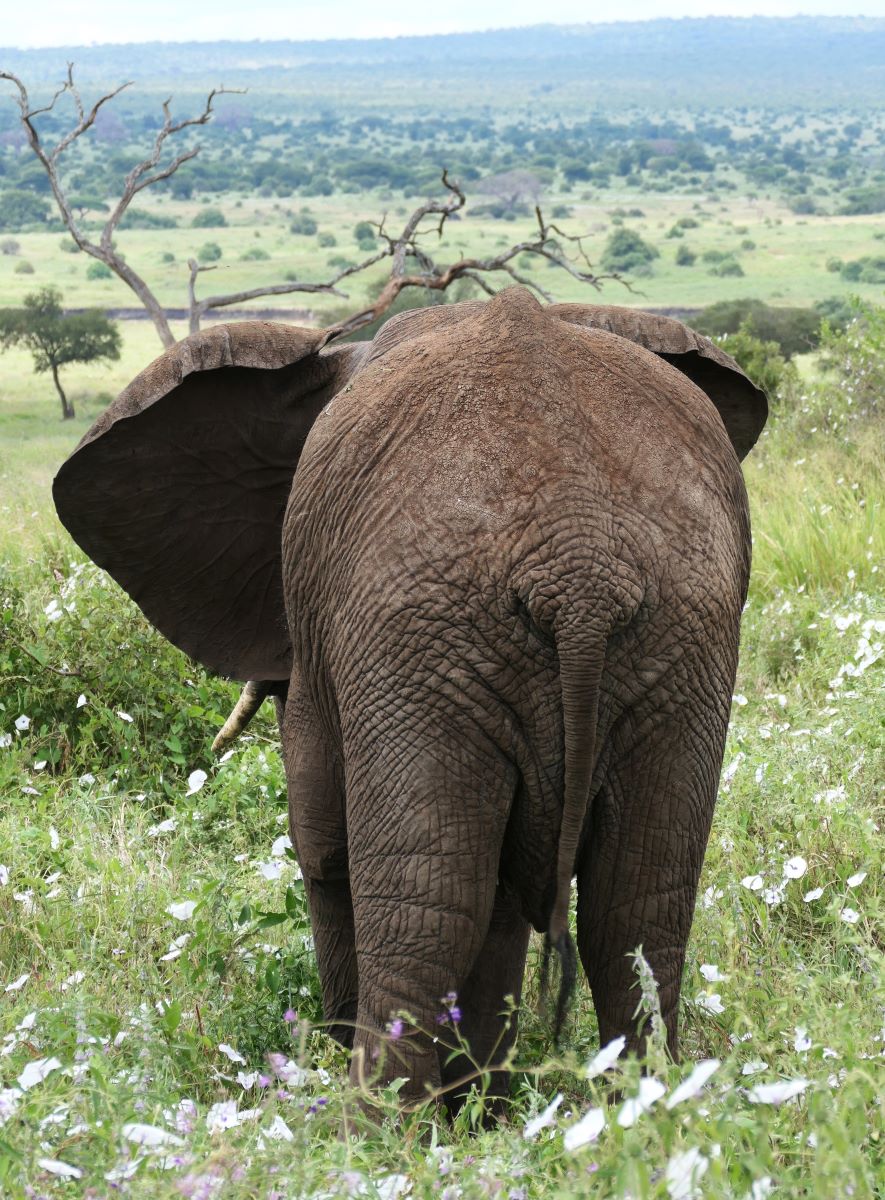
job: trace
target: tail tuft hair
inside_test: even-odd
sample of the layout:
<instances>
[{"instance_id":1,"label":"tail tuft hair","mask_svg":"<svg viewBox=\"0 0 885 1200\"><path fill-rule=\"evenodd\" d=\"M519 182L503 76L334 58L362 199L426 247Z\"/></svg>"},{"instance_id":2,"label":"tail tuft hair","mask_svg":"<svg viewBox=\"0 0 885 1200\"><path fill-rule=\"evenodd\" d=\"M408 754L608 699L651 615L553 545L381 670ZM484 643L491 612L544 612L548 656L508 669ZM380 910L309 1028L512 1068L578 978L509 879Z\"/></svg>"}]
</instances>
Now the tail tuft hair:
<instances>
[{"instance_id":1,"label":"tail tuft hair","mask_svg":"<svg viewBox=\"0 0 885 1200\"><path fill-rule=\"evenodd\" d=\"M577 975L577 963L575 946L569 932L565 930L555 941L548 932L545 936L541 972L540 991L542 1002L546 999L548 993L551 951L555 951L559 959L560 969L560 979L554 1017L554 1041L558 1045L563 1026L569 1009Z\"/></svg>"}]
</instances>

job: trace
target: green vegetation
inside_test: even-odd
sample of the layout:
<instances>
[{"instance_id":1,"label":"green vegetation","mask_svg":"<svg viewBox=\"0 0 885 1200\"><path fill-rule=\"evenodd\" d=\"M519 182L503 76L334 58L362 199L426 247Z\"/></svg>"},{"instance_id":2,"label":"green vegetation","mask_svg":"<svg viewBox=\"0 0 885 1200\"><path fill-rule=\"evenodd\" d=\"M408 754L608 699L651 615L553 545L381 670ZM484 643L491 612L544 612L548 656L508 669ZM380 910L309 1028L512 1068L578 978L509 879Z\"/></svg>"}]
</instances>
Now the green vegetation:
<instances>
[{"instance_id":1,"label":"green vegetation","mask_svg":"<svg viewBox=\"0 0 885 1200\"><path fill-rule=\"evenodd\" d=\"M651 274L651 262L659 256L659 251L644 240L636 231L622 227L614 230L607 239L600 259L602 267L607 271L642 275Z\"/></svg>"},{"instance_id":2,"label":"green vegetation","mask_svg":"<svg viewBox=\"0 0 885 1200\"><path fill-rule=\"evenodd\" d=\"M533 953L507 1123L485 1134L468 1132L482 1105L470 1105L454 1127L432 1114L399 1118L393 1093L382 1098L380 1125L360 1119L345 1083L345 1059L318 1027L320 1004L300 879L286 848L284 781L270 712L262 715L224 763L212 760L208 744L236 695L235 687L207 676L162 640L103 573L83 561L52 515L47 485L55 466L107 400L93 393L87 368L72 368L81 416L71 430L46 418L14 349L2 360L2 552L0 693L0 919L3 925L5 1091L0 1089L0 1186L6 1195L103 1193L118 1181L133 1198L264 1194L274 1171L294 1195L372 1193L428 1198L458 1187L464 1196L541 1196L633 1195L665 1200L702 1177L705 1194L736 1200L770 1193L827 1200L850 1184L853 1197L873 1198L878 1179L882 986L880 849L882 745L879 679L883 650L881 396L885 390L885 312L866 307L845 335L825 333L814 383L807 376L781 397L767 431L745 466L753 516L755 558L725 770L698 902L684 988L682 1068L653 1049L647 1068L668 1090L652 1109L625 1127L610 1082L632 1098L641 1086L636 1062L587 1081L584 1068L597 1049L594 1018L583 988L559 1055L551 1049L546 1020L536 1013L538 952ZM130 323L109 390L120 386L155 347L146 323ZM721 1061L704 1088L695 1080L679 1103L674 1091L700 1059ZM570 1131L591 1108L601 1108L602 1132L584 1144ZM533 1137L524 1138L525 1122L562 1093L565 1098ZM360 1141L338 1138L345 1112Z\"/></svg>"},{"instance_id":3,"label":"green vegetation","mask_svg":"<svg viewBox=\"0 0 885 1200\"><path fill-rule=\"evenodd\" d=\"M816 349L820 339L821 314L817 309L769 305L757 299L749 297L731 301L722 301L707 307L690 319L692 327L711 337L734 333L749 320L752 324L753 330L762 340L775 342L781 354L787 359Z\"/></svg>"},{"instance_id":4,"label":"green vegetation","mask_svg":"<svg viewBox=\"0 0 885 1200\"><path fill-rule=\"evenodd\" d=\"M64 420L74 418L75 412L63 389L59 374L60 369L73 363L90 363L120 359L120 334L118 328L97 310L76 314L65 314L61 308L62 294L57 288L45 287L26 296L22 307L17 309L0 309L0 351L20 346L32 353L35 373L50 372L61 403Z\"/></svg>"},{"instance_id":5,"label":"green vegetation","mask_svg":"<svg viewBox=\"0 0 885 1200\"><path fill-rule=\"evenodd\" d=\"M228 222L226 217L222 210L216 207L206 207L198 211L194 216L191 222L192 228L218 228L226 226Z\"/></svg>"}]
</instances>

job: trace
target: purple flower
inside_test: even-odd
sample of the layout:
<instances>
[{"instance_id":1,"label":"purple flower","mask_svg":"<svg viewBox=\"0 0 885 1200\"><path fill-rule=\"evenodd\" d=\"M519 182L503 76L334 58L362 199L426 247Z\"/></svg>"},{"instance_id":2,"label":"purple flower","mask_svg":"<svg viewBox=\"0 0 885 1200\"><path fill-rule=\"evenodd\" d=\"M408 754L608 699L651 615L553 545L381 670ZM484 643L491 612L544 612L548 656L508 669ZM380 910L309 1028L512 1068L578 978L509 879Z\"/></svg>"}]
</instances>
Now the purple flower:
<instances>
[{"instance_id":1,"label":"purple flower","mask_svg":"<svg viewBox=\"0 0 885 1200\"><path fill-rule=\"evenodd\" d=\"M404 1031L404 1024L402 1018L396 1018L388 1024L388 1032L391 1039L395 1041L401 1037Z\"/></svg>"},{"instance_id":2,"label":"purple flower","mask_svg":"<svg viewBox=\"0 0 885 1200\"><path fill-rule=\"evenodd\" d=\"M456 1005L453 1005L448 1012L453 1023L457 1023L461 1021L462 1016L460 1008Z\"/></svg>"},{"instance_id":3,"label":"purple flower","mask_svg":"<svg viewBox=\"0 0 885 1200\"><path fill-rule=\"evenodd\" d=\"M283 1019L287 1024L295 1023L298 1019L298 1015L296 1011L289 1007L284 1014Z\"/></svg>"}]
</instances>

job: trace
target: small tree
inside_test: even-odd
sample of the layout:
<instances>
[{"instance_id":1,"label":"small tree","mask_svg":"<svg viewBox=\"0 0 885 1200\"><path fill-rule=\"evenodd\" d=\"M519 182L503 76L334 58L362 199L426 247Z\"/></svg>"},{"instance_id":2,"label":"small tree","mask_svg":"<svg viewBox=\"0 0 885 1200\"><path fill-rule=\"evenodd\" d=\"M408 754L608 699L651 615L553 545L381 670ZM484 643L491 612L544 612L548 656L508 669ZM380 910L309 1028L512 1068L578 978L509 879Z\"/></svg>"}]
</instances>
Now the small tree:
<instances>
[{"instance_id":1,"label":"small tree","mask_svg":"<svg viewBox=\"0 0 885 1200\"><path fill-rule=\"evenodd\" d=\"M59 376L59 369L70 363L119 359L121 338L117 327L99 310L90 310L75 314L65 314L61 308L62 293L52 286L27 295L21 308L0 309L0 349L21 345L33 354L35 372L40 373L50 371L62 405L63 420L75 417L75 409L64 392Z\"/></svg>"}]
</instances>

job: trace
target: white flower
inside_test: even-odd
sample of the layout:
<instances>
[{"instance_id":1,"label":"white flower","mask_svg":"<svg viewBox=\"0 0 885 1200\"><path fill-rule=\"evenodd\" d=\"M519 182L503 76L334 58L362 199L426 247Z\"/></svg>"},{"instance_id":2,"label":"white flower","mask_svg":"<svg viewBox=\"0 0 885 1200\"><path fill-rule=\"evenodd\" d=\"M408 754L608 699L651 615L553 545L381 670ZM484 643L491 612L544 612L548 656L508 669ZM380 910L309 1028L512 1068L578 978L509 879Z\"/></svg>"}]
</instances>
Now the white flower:
<instances>
[{"instance_id":1,"label":"white flower","mask_svg":"<svg viewBox=\"0 0 885 1200\"><path fill-rule=\"evenodd\" d=\"M700 1194L699 1184L709 1167L709 1160L695 1147L686 1151L672 1156L667 1164L665 1176L668 1193L672 1200L688 1200Z\"/></svg>"},{"instance_id":2,"label":"white flower","mask_svg":"<svg viewBox=\"0 0 885 1200\"><path fill-rule=\"evenodd\" d=\"M840 912L840 919L844 922L852 925L857 924L860 919L860 913L849 907L844 907Z\"/></svg>"},{"instance_id":3,"label":"white flower","mask_svg":"<svg viewBox=\"0 0 885 1200\"><path fill-rule=\"evenodd\" d=\"M748 700L746 696L737 692L732 698L734 704L740 707L746 706L748 704Z\"/></svg>"},{"instance_id":4,"label":"white flower","mask_svg":"<svg viewBox=\"0 0 885 1200\"><path fill-rule=\"evenodd\" d=\"M701 964L699 969L704 979L708 982L727 982L728 976L722 974L718 966L711 964Z\"/></svg>"},{"instance_id":5,"label":"white flower","mask_svg":"<svg viewBox=\"0 0 885 1200\"><path fill-rule=\"evenodd\" d=\"M54 826L50 825L48 830L50 839L50 846L52 850L57 850L60 845L60 838L58 833Z\"/></svg>"},{"instance_id":6,"label":"white flower","mask_svg":"<svg viewBox=\"0 0 885 1200\"><path fill-rule=\"evenodd\" d=\"M721 1000L721 995L718 993L699 992L695 1001L697 1006L702 1010L711 1014L720 1014L724 1012L725 1008Z\"/></svg>"},{"instance_id":7,"label":"white flower","mask_svg":"<svg viewBox=\"0 0 885 1200\"><path fill-rule=\"evenodd\" d=\"M819 899L823 894L823 887L818 887L811 890L804 894L803 901L806 903Z\"/></svg>"},{"instance_id":8,"label":"white flower","mask_svg":"<svg viewBox=\"0 0 885 1200\"><path fill-rule=\"evenodd\" d=\"M685 1080L679 1084L668 1099L666 1106L668 1110L673 1108L680 1103L697 1095L720 1066L720 1060L716 1059L701 1060Z\"/></svg>"},{"instance_id":9,"label":"white flower","mask_svg":"<svg viewBox=\"0 0 885 1200\"><path fill-rule=\"evenodd\" d=\"M10 876L8 867L4 864L0 863L0 886L8 886Z\"/></svg>"},{"instance_id":10,"label":"white flower","mask_svg":"<svg viewBox=\"0 0 885 1200\"><path fill-rule=\"evenodd\" d=\"M9 733L0 733L0 748L6 748L12 745L12 735Z\"/></svg>"},{"instance_id":11,"label":"white flower","mask_svg":"<svg viewBox=\"0 0 885 1200\"><path fill-rule=\"evenodd\" d=\"M8 1088L4 1089L0 1089L0 1126L6 1123L15 1114L22 1095L21 1091L17 1088Z\"/></svg>"},{"instance_id":12,"label":"white flower","mask_svg":"<svg viewBox=\"0 0 885 1200\"><path fill-rule=\"evenodd\" d=\"M147 836L152 837L156 837L161 834L174 831L177 827L178 822L175 817L170 817L159 823L148 828L146 831Z\"/></svg>"},{"instance_id":13,"label":"white flower","mask_svg":"<svg viewBox=\"0 0 885 1200\"><path fill-rule=\"evenodd\" d=\"M26 1091L40 1083L53 1071L60 1069L62 1065L57 1057L36 1059L28 1063L18 1077L17 1081L20 1089Z\"/></svg>"},{"instance_id":14,"label":"white flower","mask_svg":"<svg viewBox=\"0 0 885 1200\"><path fill-rule=\"evenodd\" d=\"M379 1200L397 1200L401 1196L407 1194L411 1189L411 1182L405 1174L392 1174L383 1177L375 1182L375 1188L378 1194Z\"/></svg>"},{"instance_id":15,"label":"white flower","mask_svg":"<svg viewBox=\"0 0 885 1200\"><path fill-rule=\"evenodd\" d=\"M605 1115L601 1108L590 1108L579 1121L566 1130L563 1136L563 1143L566 1151L573 1151L596 1140L606 1125Z\"/></svg>"},{"instance_id":16,"label":"white flower","mask_svg":"<svg viewBox=\"0 0 885 1200\"><path fill-rule=\"evenodd\" d=\"M767 1069L768 1065L764 1060L752 1060L744 1064L741 1072L743 1076L749 1076L758 1073Z\"/></svg>"},{"instance_id":17,"label":"white flower","mask_svg":"<svg viewBox=\"0 0 885 1200\"><path fill-rule=\"evenodd\" d=\"M722 774L722 784L727 789L730 785L741 763L746 756L743 752L738 752L734 758Z\"/></svg>"},{"instance_id":18,"label":"white flower","mask_svg":"<svg viewBox=\"0 0 885 1200\"><path fill-rule=\"evenodd\" d=\"M180 921L190 920L197 906L197 902L192 900L179 901L168 906L165 911L174 918Z\"/></svg>"},{"instance_id":19,"label":"white flower","mask_svg":"<svg viewBox=\"0 0 885 1200\"><path fill-rule=\"evenodd\" d=\"M711 884L704 892L702 898L702 902L705 909L711 908L715 906L716 902L724 896L723 890L715 888Z\"/></svg>"},{"instance_id":20,"label":"white flower","mask_svg":"<svg viewBox=\"0 0 885 1200\"><path fill-rule=\"evenodd\" d=\"M206 1118L206 1125L209 1133L214 1134L238 1126L241 1122L239 1110L235 1099L214 1103L208 1111Z\"/></svg>"},{"instance_id":21,"label":"white flower","mask_svg":"<svg viewBox=\"0 0 885 1200\"><path fill-rule=\"evenodd\" d=\"M81 970L78 970L73 973L62 983L61 988L62 991L66 991L82 982L85 977L85 972Z\"/></svg>"},{"instance_id":22,"label":"white flower","mask_svg":"<svg viewBox=\"0 0 885 1200\"><path fill-rule=\"evenodd\" d=\"M626 1101L622 1106L617 1118L618 1124L624 1128L628 1128L635 1124L641 1114L651 1108L666 1092L666 1087L662 1082L651 1076L647 1076L640 1079L638 1092L636 1096Z\"/></svg>"},{"instance_id":23,"label":"white flower","mask_svg":"<svg viewBox=\"0 0 885 1200\"><path fill-rule=\"evenodd\" d=\"M38 1159L38 1165L44 1170L56 1176L64 1178L80 1179L84 1173L81 1169L66 1163L62 1161L49 1158Z\"/></svg>"},{"instance_id":24,"label":"white flower","mask_svg":"<svg viewBox=\"0 0 885 1200\"><path fill-rule=\"evenodd\" d=\"M849 888L855 888L859 886L863 883L867 876L867 872L863 870L854 874L847 879L846 883Z\"/></svg>"},{"instance_id":25,"label":"white flower","mask_svg":"<svg viewBox=\"0 0 885 1200\"><path fill-rule=\"evenodd\" d=\"M79 777L80 785L89 786L95 782L95 776L90 772L88 772Z\"/></svg>"},{"instance_id":26,"label":"white flower","mask_svg":"<svg viewBox=\"0 0 885 1200\"><path fill-rule=\"evenodd\" d=\"M14 724L16 729L21 732L28 730L32 719L28 716L23 714L16 718Z\"/></svg>"},{"instance_id":27,"label":"white flower","mask_svg":"<svg viewBox=\"0 0 885 1200\"><path fill-rule=\"evenodd\" d=\"M811 1049L812 1042L807 1035L807 1029L803 1027L795 1027L794 1046L795 1052L804 1053Z\"/></svg>"},{"instance_id":28,"label":"white flower","mask_svg":"<svg viewBox=\"0 0 885 1200\"><path fill-rule=\"evenodd\" d=\"M752 1182L750 1193L748 1193L747 1200L766 1200L774 1189L774 1186L770 1177L764 1176Z\"/></svg>"},{"instance_id":29,"label":"white flower","mask_svg":"<svg viewBox=\"0 0 885 1200\"><path fill-rule=\"evenodd\" d=\"M181 955L183 948L192 936L191 932L180 935L171 942L169 949L166 954L160 957L159 961L172 961Z\"/></svg>"},{"instance_id":30,"label":"white flower","mask_svg":"<svg viewBox=\"0 0 885 1200\"><path fill-rule=\"evenodd\" d=\"M61 619L63 615L63 611L60 607L57 599L52 599L44 608L44 613L49 621L53 622Z\"/></svg>"},{"instance_id":31,"label":"white flower","mask_svg":"<svg viewBox=\"0 0 885 1200\"><path fill-rule=\"evenodd\" d=\"M272 857L284 857L287 849L292 849L293 847L290 837L287 835L282 835L275 840L272 845L271 852Z\"/></svg>"},{"instance_id":32,"label":"white flower","mask_svg":"<svg viewBox=\"0 0 885 1200\"><path fill-rule=\"evenodd\" d=\"M748 1091L748 1099L753 1103L761 1103L779 1105L802 1094L809 1085L809 1080L801 1079L778 1082L770 1084L760 1084Z\"/></svg>"},{"instance_id":33,"label":"white flower","mask_svg":"<svg viewBox=\"0 0 885 1200\"><path fill-rule=\"evenodd\" d=\"M289 1127L280 1115L275 1115L269 1127L264 1131L264 1135L271 1140L282 1140L290 1142L294 1139L294 1135Z\"/></svg>"},{"instance_id":34,"label":"white flower","mask_svg":"<svg viewBox=\"0 0 885 1200\"><path fill-rule=\"evenodd\" d=\"M223 1053L232 1063L246 1065L246 1059L227 1043L221 1043L218 1047L219 1051Z\"/></svg>"},{"instance_id":35,"label":"white flower","mask_svg":"<svg viewBox=\"0 0 885 1200\"><path fill-rule=\"evenodd\" d=\"M259 1075L259 1071L247 1072L239 1071L236 1077L237 1081L244 1090L249 1090L254 1087L258 1079Z\"/></svg>"},{"instance_id":36,"label":"white flower","mask_svg":"<svg viewBox=\"0 0 885 1200\"><path fill-rule=\"evenodd\" d=\"M783 874L785 878L794 879L798 879L805 875L808 865L806 859L799 854L787 860L783 866Z\"/></svg>"},{"instance_id":37,"label":"white flower","mask_svg":"<svg viewBox=\"0 0 885 1200\"><path fill-rule=\"evenodd\" d=\"M274 881L280 879L283 873L285 864L272 860L266 862L262 862L257 865L257 869L260 875L267 881Z\"/></svg>"},{"instance_id":38,"label":"white flower","mask_svg":"<svg viewBox=\"0 0 885 1200\"><path fill-rule=\"evenodd\" d=\"M198 793L204 785L208 777L206 772L198 768L189 774L188 779L188 788L186 794L188 796Z\"/></svg>"},{"instance_id":39,"label":"white flower","mask_svg":"<svg viewBox=\"0 0 885 1200\"><path fill-rule=\"evenodd\" d=\"M44 770L47 765L47 760L41 760L39 761L35 761L33 765L36 772Z\"/></svg>"},{"instance_id":40,"label":"white flower","mask_svg":"<svg viewBox=\"0 0 885 1200\"><path fill-rule=\"evenodd\" d=\"M763 889L761 896L765 904L771 907L775 907L784 901L785 894L784 889L782 885L774 886Z\"/></svg>"},{"instance_id":41,"label":"white flower","mask_svg":"<svg viewBox=\"0 0 885 1200\"><path fill-rule=\"evenodd\" d=\"M6 993L18 991L24 986L30 977L30 973L24 973L4 988Z\"/></svg>"},{"instance_id":42,"label":"white flower","mask_svg":"<svg viewBox=\"0 0 885 1200\"><path fill-rule=\"evenodd\" d=\"M165 1129L151 1125L136 1122L123 1125L121 1131L124 1138L138 1145L148 1147L171 1146L180 1146L184 1144L182 1138Z\"/></svg>"},{"instance_id":43,"label":"white flower","mask_svg":"<svg viewBox=\"0 0 885 1200\"><path fill-rule=\"evenodd\" d=\"M588 1062L585 1072L587 1080L591 1079L609 1070L618 1060L626 1044L625 1036L619 1036L608 1043L605 1047L601 1048L593 1058Z\"/></svg>"},{"instance_id":44,"label":"white flower","mask_svg":"<svg viewBox=\"0 0 885 1200\"><path fill-rule=\"evenodd\" d=\"M544 1128L554 1123L555 1115L563 1099L563 1093L558 1093L550 1103L537 1115L526 1123L523 1133L525 1139L531 1140Z\"/></svg>"},{"instance_id":45,"label":"white flower","mask_svg":"<svg viewBox=\"0 0 885 1200\"><path fill-rule=\"evenodd\" d=\"M133 719L131 715L121 710L117 710L116 715L122 720L127 723L132 723Z\"/></svg>"},{"instance_id":46,"label":"white flower","mask_svg":"<svg viewBox=\"0 0 885 1200\"><path fill-rule=\"evenodd\" d=\"M87 698L85 694L81 693L78 697L76 703L76 708L79 709L83 707L88 703Z\"/></svg>"},{"instance_id":47,"label":"white flower","mask_svg":"<svg viewBox=\"0 0 885 1200\"><path fill-rule=\"evenodd\" d=\"M764 885L764 882L761 875L757 874L745 876L741 881L741 885L751 891L761 891Z\"/></svg>"}]
</instances>

